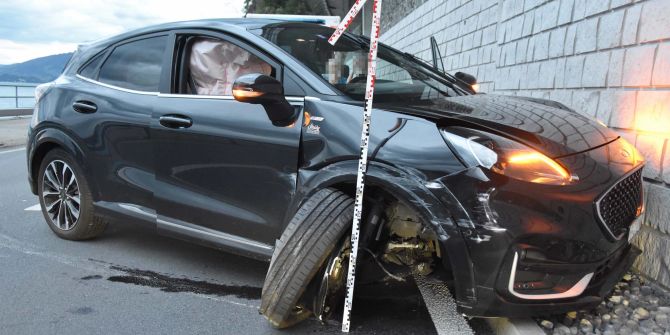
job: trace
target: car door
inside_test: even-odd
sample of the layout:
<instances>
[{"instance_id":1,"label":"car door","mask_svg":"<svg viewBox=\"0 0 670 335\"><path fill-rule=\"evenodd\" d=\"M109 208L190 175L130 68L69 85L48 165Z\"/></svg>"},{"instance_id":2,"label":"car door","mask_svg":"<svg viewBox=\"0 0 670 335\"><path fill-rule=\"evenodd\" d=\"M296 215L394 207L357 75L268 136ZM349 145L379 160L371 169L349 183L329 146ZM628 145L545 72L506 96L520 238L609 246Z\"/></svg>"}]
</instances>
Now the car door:
<instances>
[{"instance_id":1,"label":"car door","mask_svg":"<svg viewBox=\"0 0 670 335\"><path fill-rule=\"evenodd\" d=\"M277 61L238 39L226 35L199 31L180 31L174 34L175 42L174 68L170 90L167 94L161 94L153 116L152 129L156 175L154 198L157 210L159 231L175 233L194 239L267 257L271 255L273 245L296 187L300 126L279 127L272 125L263 106L237 102L230 93L230 85L235 76L250 72L264 71L278 79L282 79L282 67ZM303 97L293 97L295 108L302 108ZM226 64L231 61L237 62L233 72Z\"/></svg>"},{"instance_id":2,"label":"car door","mask_svg":"<svg viewBox=\"0 0 670 335\"><path fill-rule=\"evenodd\" d=\"M96 205L112 211L125 213L153 223L155 219L152 213L154 170L154 162L150 154L153 147L150 141L150 127L153 108L157 101L169 35L164 33L140 36L122 41L102 51L85 64L76 76L82 81L71 84L78 88L76 95L72 97L72 108L77 112L71 121L72 129L85 129L81 135L87 152L87 169L93 177L92 182L97 184ZM82 123L76 127L73 123Z\"/></svg>"}]
</instances>

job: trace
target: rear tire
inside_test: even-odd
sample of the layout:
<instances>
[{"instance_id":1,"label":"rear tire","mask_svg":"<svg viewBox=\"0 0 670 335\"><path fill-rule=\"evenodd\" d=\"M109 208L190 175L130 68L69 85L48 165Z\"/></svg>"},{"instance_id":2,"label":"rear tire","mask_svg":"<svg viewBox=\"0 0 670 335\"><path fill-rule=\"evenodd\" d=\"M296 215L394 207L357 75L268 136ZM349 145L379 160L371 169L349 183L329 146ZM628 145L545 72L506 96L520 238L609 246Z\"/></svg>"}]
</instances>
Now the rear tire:
<instances>
[{"instance_id":1,"label":"rear tire","mask_svg":"<svg viewBox=\"0 0 670 335\"><path fill-rule=\"evenodd\" d=\"M298 302L307 287L328 258L335 249L344 234L349 230L353 217L354 198L340 191L333 189L324 189L319 191L303 204L289 223L285 231L277 242L263 288L260 311L276 329L289 327L305 319L311 313L303 306L298 306Z\"/></svg>"},{"instance_id":2,"label":"rear tire","mask_svg":"<svg viewBox=\"0 0 670 335\"><path fill-rule=\"evenodd\" d=\"M82 170L76 162L69 154L60 149L54 149L46 154L41 164L38 175L38 191L42 212L47 223L53 232L61 238L69 240L85 240L99 236L105 229L108 223L101 217L96 215L92 202L92 197L89 185L85 178Z\"/></svg>"}]
</instances>

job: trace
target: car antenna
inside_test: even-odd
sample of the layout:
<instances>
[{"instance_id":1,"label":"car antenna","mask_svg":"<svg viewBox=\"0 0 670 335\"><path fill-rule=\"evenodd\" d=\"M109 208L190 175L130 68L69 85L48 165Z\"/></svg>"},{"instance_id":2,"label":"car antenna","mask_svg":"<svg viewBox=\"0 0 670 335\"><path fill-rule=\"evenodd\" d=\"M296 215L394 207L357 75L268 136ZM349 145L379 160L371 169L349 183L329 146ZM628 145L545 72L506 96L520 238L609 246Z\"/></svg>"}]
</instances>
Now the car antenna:
<instances>
[{"instance_id":1,"label":"car antenna","mask_svg":"<svg viewBox=\"0 0 670 335\"><path fill-rule=\"evenodd\" d=\"M444 73L446 72L445 69L441 53L440 52L438 44L434 36L431 36L430 40L431 42L431 46L433 62L433 66L435 69ZM439 59L439 64L440 66L438 68L438 61Z\"/></svg>"}]
</instances>

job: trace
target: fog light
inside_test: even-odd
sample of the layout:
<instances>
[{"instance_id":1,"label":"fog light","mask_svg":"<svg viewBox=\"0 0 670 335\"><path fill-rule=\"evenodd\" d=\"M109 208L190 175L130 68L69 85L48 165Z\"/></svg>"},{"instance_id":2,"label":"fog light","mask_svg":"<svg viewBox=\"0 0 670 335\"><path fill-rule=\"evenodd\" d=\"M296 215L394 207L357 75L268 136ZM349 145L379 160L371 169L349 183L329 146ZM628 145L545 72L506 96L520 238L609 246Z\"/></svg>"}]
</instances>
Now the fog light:
<instances>
[{"instance_id":1,"label":"fog light","mask_svg":"<svg viewBox=\"0 0 670 335\"><path fill-rule=\"evenodd\" d=\"M518 267L519 259L519 253L515 251L510 274L507 290L515 297L526 300L546 300L572 298L581 295L587 287L594 273L588 273L582 277L578 274L567 274L542 271L543 265L536 264L532 266L524 266Z\"/></svg>"},{"instance_id":2,"label":"fog light","mask_svg":"<svg viewBox=\"0 0 670 335\"><path fill-rule=\"evenodd\" d=\"M549 289L554 287L553 283L543 282L545 281L538 281L522 282L516 281L514 285L515 290L538 290Z\"/></svg>"}]
</instances>

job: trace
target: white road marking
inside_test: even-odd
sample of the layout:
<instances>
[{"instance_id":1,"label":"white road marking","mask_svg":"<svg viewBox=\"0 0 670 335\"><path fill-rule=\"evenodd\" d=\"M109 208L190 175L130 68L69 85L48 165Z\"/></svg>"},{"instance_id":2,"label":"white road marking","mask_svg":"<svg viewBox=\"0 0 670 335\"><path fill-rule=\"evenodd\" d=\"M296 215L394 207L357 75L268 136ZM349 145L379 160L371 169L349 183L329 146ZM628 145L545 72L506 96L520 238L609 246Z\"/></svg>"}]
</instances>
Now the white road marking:
<instances>
[{"instance_id":1,"label":"white road marking","mask_svg":"<svg viewBox=\"0 0 670 335\"><path fill-rule=\"evenodd\" d=\"M32 118L32 115L21 115L17 116L6 116L0 117L0 121L9 120L25 119Z\"/></svg>"},{"instance_id":2,"label":"white road marking","mask_svg":"<svg viewBox=\"0 0 670 335\"><path fill-rule=\"evenodd\" d=\"M463 316L458 313L456 303L449 291L447 285L441 282L432 282L428 279L415 273L414 278L420 291L438 334L440 335L447 334L465 334L472 335L473 331Z\"/></svg>"},{"instance_id":3,"label":"white road marking","mask_svg":"<svg viewBox=\"0 0 670 335\"><path fill-rule=\"evenodd\" d=\"M247 304L219 298L202 294L196 293L186 292L186 294L196 297L214 301L226 303L234 305L248 308L252 309L257 310L261 307L260 306Z\"/></svg>"},{"instance_id":4,"label":"white road marking","mask_svg":"<svg viewBox=\"0 0 670 335\"><path fill-rule=\"evenodd\" d=\"M28 243L0 233L0 249L4 248L30 256L35 256L53 261L85 271L90 272L103 274L107 276L112 275L121 275L126 273L111 269L105 262L98 262L81 258L69 256L60 256L51 252L40 251L37 247ZM204 299L216 301L253 309L257 309L260 307L254 305L242 303L236 301L189 292L188 295ZM127 285L132 289L144 290L146 288L133 285Z\"/></svg>"},{"instance_id":5,"label":"white road marking","mask_svg":"<svg viewBox=\"0 0 670 335\"><path fill-rule=\"evenodd\" d=\"M0 151L0 154L3 154L15 152L22 151L26 150L26 148L20 148L16 149L13 149L4 151Z\"/></svg>"},{"instance_id":6,"label":"white road marking","mask_svg":"<svg viewBox=\"0 0 670 335\"><path fill-rule=\"evenodd\" d=\"M24 209L26 211L41 211L41 207L40 204L36 204L36 205L31 206Z\"/></svg>"}]
</instances>

